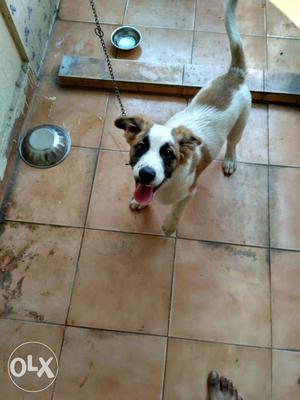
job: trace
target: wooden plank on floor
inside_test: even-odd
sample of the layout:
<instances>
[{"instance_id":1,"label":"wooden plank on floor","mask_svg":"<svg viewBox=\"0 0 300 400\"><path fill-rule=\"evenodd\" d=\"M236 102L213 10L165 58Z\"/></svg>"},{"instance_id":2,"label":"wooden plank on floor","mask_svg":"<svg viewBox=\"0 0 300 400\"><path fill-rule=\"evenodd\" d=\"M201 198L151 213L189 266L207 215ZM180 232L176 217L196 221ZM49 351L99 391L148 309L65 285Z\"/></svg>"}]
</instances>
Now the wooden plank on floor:
<instances>
[{"instance_id":1,"label":"wooden plank on floor","mask_svg":"<svg viewBox=\"0 0 300 400\"><path fill-rule=\"evenodd\" d=\"M143 93L151 93L184 96L192 96L208 81L226 72L226 68L202 65L187 64L143 62L142 61L111 59L116 80L121 91L129 91ZM248 69L247 81L254 101L270 103L277 103L300 104L300 74L276 73L262 70ZM105 60L96 58L66 55L62 59L57 78L59 84L67 86L81 86L111 90L113 87Z\"/></svg>"}]
</instances>

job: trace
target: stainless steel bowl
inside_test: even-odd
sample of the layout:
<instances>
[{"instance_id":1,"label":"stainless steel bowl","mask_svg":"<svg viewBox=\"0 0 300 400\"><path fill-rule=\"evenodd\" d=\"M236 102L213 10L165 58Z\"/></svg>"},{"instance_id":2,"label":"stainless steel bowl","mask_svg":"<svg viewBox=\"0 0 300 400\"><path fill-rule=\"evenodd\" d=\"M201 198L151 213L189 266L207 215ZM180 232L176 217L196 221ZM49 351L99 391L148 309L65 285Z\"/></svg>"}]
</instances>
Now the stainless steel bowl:
<instances>
[{"instance_id":1,"label":"stainless steel bowl","mask_svg":"<svg viewBox=\"0 0 300 400\"><path fill-rule=\"evenodd\" d=\"M70 152L71 146L71 139L69 133L60 127L55 125L46 124L44 125L37 126L27 131L25 135L21 137L19 144L19 153L24 162L36 168L48 168L56 166L64 160Z\"/></svg>"},{"instance_id":2,"label":"stainless steel bowl","mask_svg":"<svg viewBox=\"0 0 300 400\"><path fill-rule=\"evenodd\" d=\"M131 50L137 47L140 43L142 39L142 37L141 32L137 29L131 26L121 26L113 31L111 35L111 43L117 48L121 50Z\"/></svg>"}]
</instances>

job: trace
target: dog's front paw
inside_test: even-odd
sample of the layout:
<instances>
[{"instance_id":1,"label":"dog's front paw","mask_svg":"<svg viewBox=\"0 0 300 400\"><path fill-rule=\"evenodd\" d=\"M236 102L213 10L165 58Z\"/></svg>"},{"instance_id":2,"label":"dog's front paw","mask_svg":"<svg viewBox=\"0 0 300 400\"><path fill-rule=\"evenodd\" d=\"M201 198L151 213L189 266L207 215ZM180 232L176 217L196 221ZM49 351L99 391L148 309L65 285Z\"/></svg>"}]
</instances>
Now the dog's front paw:
<instances>
[{"instance_id":1,"label":"dog's front paw","mask_svg":"<svg viewBox=\"0 0 300 400\"><path fill-rule=\"evenodd\" d=\"M171 236L176 230L177 226L177 222L170 218L166 218L161 228L162 228L162 230L166 236Z\"/></svg>"},{"instance_id":2,"label":"dog's front paw","mask_svg":"<svg viewBox=\"0 0 300 400\"><path fill-rule=\"evenodd\" d=\"M146 207L147 206L144 206L140 204L133 198L132 198L130 202L129 206L132 211L139 211Z\"/></svg>"},{"instance_id":3,"label":"dog's front paw","mask_svg":"<svg viewBox=\"0 0 300 400\"><path fill-rule=\"evenodd\" d=\"M237 165L236 159L225 159L223 162L223 171L226 176L230 176L231 175L236 171Z\"/></svg>"}]
</instances>

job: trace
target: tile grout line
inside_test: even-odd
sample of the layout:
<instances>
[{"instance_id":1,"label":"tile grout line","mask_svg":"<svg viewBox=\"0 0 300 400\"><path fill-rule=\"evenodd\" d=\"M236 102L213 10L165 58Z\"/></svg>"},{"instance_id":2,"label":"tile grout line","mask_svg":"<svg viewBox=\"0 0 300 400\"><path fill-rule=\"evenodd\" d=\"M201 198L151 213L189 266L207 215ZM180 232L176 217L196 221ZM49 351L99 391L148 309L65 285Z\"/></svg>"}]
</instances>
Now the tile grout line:
<instances>
[{"instance_id":1,"label":"tile grout line","mask_svg":"<svg viewBox=\"0 0 300 400\"><path fill-rule=\"evenodd\" d=\"M67 326L67 321L70 308L71 305L72 295L74 287L78 269L79 261L81 254L82 246L85 234L85 229L83 228L79 228L82 229L81 237L77 259L75 265L75 269L72 282L72 286L71 291L69 297L69 302L64 324L61 324L64 326L62 339L59 353L58 358L58 364L60 368L60 365L63 347L65 339L65 337ZM57 379L55 379L52 390L51 399L52 400L54 399L56 386L57 382ZM85 220L87 218L89 201L87 205ZM98 158L99 157L96 158L95 169L96 169ZM91 195L92 188L93 186L93 182L91 186L90 197ZM100 153L98 149L97 154Z\"/></svg>"},{"instance_id":2,"label":"tile grout line","mask_svg":"<svg viewBox=\"0 0 300 400\"><path fill-rule=\"evenodd\" d=\"M245 161L237 160L237 163L240 164L247 166L254 167L267 167L284 168L299 169L300 171L300 164L299 166L279 164L273 164L266 162L267 163L262 163ZM72 144L72 148L84 149L93 150L98 150L101 152L112 152L125 154L123 153L129 153L129 150L115 149L104 147L101 146L101 145L93 147L93 146L76 145ZM222 163L223 159L219 158L215 158L214 162L218 163ZM104 133L104 131L103 130L101 137L100 142L102 142L102 137ZM103 123L103 128L105 125L105 123Z\"/></svg>"},{"instance_id":3,"label":"tile grout line","mask_svg":"<svg viewBox=\"0 0 300 400\"><path fill-rule=\"evenodd\" d=\"M262 163L257 162L253 162L247 161L237 160L237 163L240 164L247 166L262 167L269 167L267 166L278 168L300 169L300 166L280 164L273 164L266 162L267 163L261 162ZM81 149L94 150L98 150L101 152L112 152L125 154L123 153L129 153L129 150L118 149L114 149L106 147L98 146L78 145L72 144L71 147L74 148ZM223 163L223 159L217 157L217 158L212 161L218 163Z\"/></svg>"},{"instance_id":4,"label":"tile grout line","mask_svg":"<svg viewBox=\"0 0 300 400\"><path fill-rule=\"evenodd\" d=\"M190 341L193 342L211 344L222 345L231 346L235 346L247 348L252 348L260 350L271 350L271 348L272 347L247 344L235 343L219 341L208 340L195 338L182 337L178 336L170 336L170 338L178 340ZM299 350L294 350L300 352L300 348Z\"/></svg>"},{"instance_id":5,"label":"tile grout line","mask_svg":"<svg viewBox=\"0 0 300 400\"><path fill-rule=\"evenodd\" d=\"M167 336L163 334L147 332L136 331L122 330L106 328L99 328L92 326L81 325L71 324L66 324L57 322L34 320L29 319L15 318L3 317L2 320L21 322L40 325L45 325L62 327L79 329L95 331L99 331L112 332L120 334L136 335L141 336L146 336L162 338L167 338ZM300 349L295 351L300 352Z\"/></svg>"},{"instance_id":6,"label":"tile grout line","mask_svg":"<svg viewBox=\"0 0 300 400\"><path fill-rule=\"evenodd\" d=\"M266 34L266 32L259 34L252 34L240 32L242 37L250 37L259 38L257 37L265 38L267 37L275 39L282 39L294 41L299 41L300 37L277 35ZM180 31L189 32L193 31L192 27L191 29L181 28L179 29L175 27L156 26L150 25L145 25L135 24L139 28L154 29ZM73 23L94 24L94 21L90 20L91 21L83 20L76 20L66 19L58 17L57 20L58 21ZM195 32L209 33L216 34L226 35L226 31L217 30L201 29L195 29ZM115 22L101 22L101 25L108 26L108 25L116 27L120 25L119 23ZM127 8L126 11L127 13Z\"/></svg>"},{"instance_id":7,"label":"tile grout line","mask_svg":"<svg viewBox=\"0 0 300 400\"><path fill-rule=\"evenodd\" d=\"M167 365L168 355L169 339L167 336L166 345L164 359L163 371L162 376L162 382L161 387L160 400L163 400L165 396L165 392L166 376Z\"/></svg>"},{"instance_id":8,"label":"tile grout line","mask_svg":"<svg viewBox=\"0 0 300 400\"><path fill-rule=\"evenodd\" d=\"M300 37L291 36L277 35L271 34L267 34L266 38L277 39L281 39L291 41L299 41L300 39Z\"/></svg>"},{"instance_id":9,"label":"tile grout line","mask_svg":"<svg viewBox=\"0 0 300 400\"><path fill-rule=\"evenodd\" d=\"M64 324L59 325L63 327L63 333L60 348L59 353L57 358L58 360L58 373L56 378L53 384L51 396L51 400L53 400L54 399L56 386L59 375L60 369L60 364L62 352L65 336L67 326ZM26 319L25 322L27 322ZM82 235L83 237L83 234Z\"/></svg>"},{"instance_id":10,"label":"tile grout line","mask_svg":"<svg viewBox=\"0 0 300 400\"><path fill-rule=\"evenodd\" d=\"M269 66L269 62L268 45L268 0L265 0L265 27L266 31L265 40L265 44L266 62L266 68L264 72L264 78L263 76L264 82L264 90L265 88L265 75L267 70L268 72Z\"/></svg>"},{"instance_id":11,"label":"tile grout line","mask_svg":"<svg viewBox=\"0 0 300 400\"><path fill-rule=\"evenodd\" d=\"M13 318L3 317L2 320L21 322L30 324L45 325L62 327L69 328L88 330L102 332L113 332L119 334L123 334L155 337L168 339L167 335L145 332L120 330L104 328L97 328L92 326L78 325L74 325L55 322L24 319L20 318ZM192 338L176 336L169 336L169 338L177 340L186 341L216 345L234 346L239 347L247 348L251 348L259 350L269 350L284 351L289 352L300 353L300 348L297 349L293 348L273 347L267 346L262 346L243 343L239 343L227 342L208 340L197 338Z\"/></svg>"},{"instance_id":12,"label":"tile grout line","mask_svg":"<svg viewBox=\"0 0 300 400\"><path fill-rule=\"evenodd\" d=\"M161 400L163 400L165 395L165 387L166 379L167 365L168 357L169 341L170 325L172 309L173 295L174 286L175 274L175 262L176 258L177 240L177 233L175 237L173 256L172 265L171 283L169 299L168 317L167 334L167 339L165 356L164 365L163 378L161 392Z\"/></svg>"},{"instance_id":13,"label":"tile grout line","mask_svg":"<svg viewBox=\"0 0 300 400\"><path fill-rule=\"evenodd\" d=\"M195 0L194 13L193 30L192 41L191 52L190 63L193 64L192 62L193 58L194 49L195 37L196 29L195 31L196 26L197 8L198 0ZM184 73L185 71L185 63L184 65ZM184 84L184 81L183 82Z\"/></svg>"},{"instance_id":14,"label":"tile grout line","mask_svg":"<svg viewBox=\"0 0 300 400\"><path fill-rule=\"evenodd\" d=\"M264 37L267 38L268 29L267 22L267 0L263 0L264 16L263 14L264 20Z\"/></svg>"},{"instance_id":15,"label":"tile grout line","mask_svg":"<svg viewBox=\"0 0 300 400\"><path fill-rule=\"evenodd\" d=\"M265 40L265 48L266 64L264 69L263 70L263 74L262 78L263 82L263 89L265 93L266 85L266 72L268 69L268 47L267 40L268 42L267 35L268 30L267 17L267 0L264 0L264 20L265 36L264 34Z\"/></svg>"},{"instance_id":16,"label":"tile grout line","mask_svg":"<svg viewBox=\"0 0 300 400\"><path fill-rule=\"evenodd\" d=\"M124 25L124 23L127 13L129 6L129 4L130 0L126 0L126 2L124 10L122 19L121 24Z\"/></svg>"},{"instance_id":17,"label":"tile grout line","mask_svg":"<svg viewBox=\"0 0 300 400\"><path fill-rule=\"evenodd\" d=\"M49 223L26 221L21 220L5 219L4 222L9 223L15 223L33 225L42 226L46 226L58 228L67 228L74 229L89 230L103 232L119 233L131 235L149 236L151 237L166 238L165 234L153 233L139 232L104 228L100 228L79 226L67 225L61 225ZM264 249L268 250L269 246L267 245L248 244L236 243L212 240L183 237L184 236L177 236L177 239L189 241L193 241L203 243L218 245L253 248ZM299 253L300 249L291 249L287 248L271 247L271 250L286 252L290 252ZM175 237L166 237L171 239Z\"/></svg>"},{"instance_id":18,"label":"tile grout line","mask_svg":"<svg viewBox=\"0 0 300 400\"><path fill-rule=\"evenodd\" d=\"M166 377L167 362L168 348L168 337L166 337L166 343L164 357L164 362L162 370L161 384L160 399L161 400L165 399L164 398L165 385Z\"/></svg>"},{"instance_id":19,"label":"tile grout line","mask_svg":"<svg viewBox=\"0 0 300 400\"><path fill-rule=\"evenodd\" d=\"M177 242L177 236L175 236L174 247L172 263L172 267L171 282L169 300L168 320L167 329L167 335L169 338L170 330L171 318L172 310L173 292L174 288L175 274L175 264L176 260Z\"/></svg>"},{"instance_id":20,"label":"tile grout line","mask_svg":"<svg viewBox=\"0 0 300 400\"><path fill-rule=\"evenodd\" d=\"M69 315L72 300L75 284L76 279L79 266L79 262L81 255L82 247L86 231L85 228L88 216L89 208L91 200L94 184L97 169L99 161L100 150L98 147L97 152L96 160L94 168L89 197L87 204L86 212L83 230L79 247L78 255L76 261L74 274L69 299L68 309L67 310L65 320L62 340L59 354L58 359L58 364L60 365L63 348L67 326L67 323ZM57 378L53 385L51 400L54 400ZM105 106L104 115L106 120L106 115L108 106L108 102L109 96L107 95ZM99 142L99 148L102 141L104 126L103 122L101 129L101 134Z\"/></svg>"},{"instance_id":21,"label":"tile grout line","mask_svg":"<svg viewBox=\"0 0 300 400\"><path fill-rule=\"evenodd\" d=\"M76 270L75 270L73 282L70 297L69 306L66 314L65 325L67 325L67 321L69 316L70 307L71 305L74 288L76 278L78 270L80 256L81 254L82 246L84 238L86 231L86 227L88 216L91 200L94 187L94 185L97 169L100 162L101 157L100 156L101 152L100 147L97 150L97 155L96 162L94 168L90 191L88 200L87 205L85 219L83 227L80 228L83 229L82 239L80 245L79 252L76 264ZM109 96L107 96L105 107L104 115L106 120L106 115L108 106ZM103 136L104 124L103 122L101 129L101 134L99 144L100 146L101 144Z\"/></svg>"},{"instance_id":22,"label":"tile grout line","mask_svg":"<svg viewBox=\"0 0 300 400\"><path fill-rule=\"evenodd\" d=\"M270 205L271 201L270 196L270 144L269 125L270 121L269 116L269 105L267 108L267 125L268 159L267 179L268 193L268 251L269 273L269 293L270 299L269 297L270 305L269 303L270 315L270 341L271 349L270 358L271 366L270 370L271 386L270 391L271 389L271 398L273 398L273 350L272 352L273 344L273 326L272 303L272 261L271 238L271 212Z\"/></svg>"},{"instance_id":23,"label":"tile grout line","mask_svg":"<svg viewBox=\"0 0 300 400\"><path fill-rule=\"evenodd\" d=\"M60 366L61 359L63 347L65 339L65 337L67 326L67 321L71 304L74 287L78 269L79 261L81 254L82 247L85 234L85 229L83 229L80 242L78 254L75 266L75 269L72 282L72 286L71 291L69 297L69 302L64 324L61 325L64 326L64 327L61 345L60 350L58 357L58 365ZM53 385L51 400L55 399L54 398L57 379L55 379L55 381ZM87 206L86 218L88 211L88 207Z\"/></svg>"},{"instance_id":24,"label":"tile grout line","mask_svg":"<svg viewBox=\"0 0 300 400\"><path fill-rule=\"evenodd\" d=\"M281 351L287 351L291 352L300 353L300 347L299 349L287 348L280 348L276 347L272 348L272 347L268 346L263 346L247 344L227 342L221 342L223 341L218 342L211 340L184 337L174 336L170 336L170 338L183 341L189 341L193 342L220 345L230 346L234 346L246 348L251 348L259 350L267 350L272 351L272 349L274 350Z\"/></svg>"}]
</instances>

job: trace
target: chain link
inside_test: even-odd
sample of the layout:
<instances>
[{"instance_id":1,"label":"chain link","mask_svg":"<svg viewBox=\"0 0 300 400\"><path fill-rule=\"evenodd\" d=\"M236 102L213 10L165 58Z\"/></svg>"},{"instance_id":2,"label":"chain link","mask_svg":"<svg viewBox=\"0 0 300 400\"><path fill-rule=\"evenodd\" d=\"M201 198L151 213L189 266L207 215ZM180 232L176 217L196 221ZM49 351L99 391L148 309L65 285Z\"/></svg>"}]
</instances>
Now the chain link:
<instances>
[{"instance_id":1,"label":"chain link","mask_svg":"<svg viewBox=\"0 0 300 400\"><path fill-rule=\"evenodd\" d=\"M115 79L113 70L111 62L106 45L105 44L104 37L104 33L101 27L94 2L94 0L89 0L91 6L95 21L96 28L95 29L95 34L99 37L103 50L106 59L107 65L111 79L114 91L120 107L122 116L126 117L126 112L121 99L121 95L119 90L118 85Z\"/></svg>"}]
</instances>

